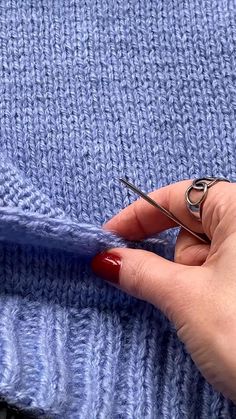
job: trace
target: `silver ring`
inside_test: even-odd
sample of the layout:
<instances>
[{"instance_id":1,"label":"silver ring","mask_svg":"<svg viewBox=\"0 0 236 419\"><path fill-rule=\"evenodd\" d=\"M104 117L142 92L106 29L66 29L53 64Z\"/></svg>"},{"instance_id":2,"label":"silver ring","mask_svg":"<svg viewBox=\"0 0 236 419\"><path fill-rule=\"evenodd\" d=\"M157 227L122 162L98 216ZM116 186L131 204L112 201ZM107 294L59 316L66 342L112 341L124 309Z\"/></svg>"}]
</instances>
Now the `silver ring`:
<instances>
[{"instance_id":1,"label":"silver ring","mask_svg":"<svg viewBox=\"0 0 236 419\"><path fill-rule=\"evenodd\" d=\"M194 180L190 186L187 189L185 193L185 199L187 207L191 214L199 221L201 221L202 217L202 212L203 202L204 202L206 198L208 193L208 189L220 181L230 182L231 181L225 178L203 177L205 178L199 178ZM199 198L195 201L191 200L190 196L192 189L201 193Z\"/></svg>"}]
</instances>

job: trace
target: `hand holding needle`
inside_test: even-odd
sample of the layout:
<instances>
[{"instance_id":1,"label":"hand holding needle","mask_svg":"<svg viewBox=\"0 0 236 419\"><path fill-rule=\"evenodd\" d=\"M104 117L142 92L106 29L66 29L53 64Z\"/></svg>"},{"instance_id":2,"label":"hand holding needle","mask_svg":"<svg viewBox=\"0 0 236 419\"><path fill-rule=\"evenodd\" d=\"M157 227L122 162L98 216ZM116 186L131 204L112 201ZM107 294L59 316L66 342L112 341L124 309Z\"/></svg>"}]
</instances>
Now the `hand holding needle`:
<instances>
[{"instance_id":1,"label":"hand holding needle","mask_svg":"<svg viewBox=\"0 0 236 419\"><path fill-rule=\"evenodd\" d=\"M235 255L236 243L236 208L235 203L236 183L219 182L210 190L204 203L202 222L198 224L189 216L183 196L186 190L191 184L191 180L186 180L161 188L152 193L155 198L154 207L159 209L159 202L169 208L173 208L173 213L178 214L182 221L193 228L198 225L199 231L205 232L211 239L211 245L203 243L183 228L177 238L173 261L149 251L127 248L112 248L95 256L92 262L93 271L98 275L125 292L150 303L162 311L175 326L178 336L186 346L188 352L203 375L217 390L236 402L236 322L236 307L235 303L236 289L236 259ZM164 207L157 217L152 207L139 200L126 207L103 227L107 230L112 231L129 240L138 240L176 225L182 225L176 217L169 219Z\"/></svg>"},{"instance_id":2,"label":"hand holding needle","mask_svg":"<svg viewBox=\"0 0 236 419\"><path fill-rule=\"evenodd\" d=\"M162 206L152 199L146 194L139 189L128 181L126 179L120 178L120 181L126 186L145 200L151 205L158 209L177 224L204 243L209 244L210 242L207 236L206 235L202 235L195 232L188 227L182 222L173 214Z\"/></svg>"}]
</instances>

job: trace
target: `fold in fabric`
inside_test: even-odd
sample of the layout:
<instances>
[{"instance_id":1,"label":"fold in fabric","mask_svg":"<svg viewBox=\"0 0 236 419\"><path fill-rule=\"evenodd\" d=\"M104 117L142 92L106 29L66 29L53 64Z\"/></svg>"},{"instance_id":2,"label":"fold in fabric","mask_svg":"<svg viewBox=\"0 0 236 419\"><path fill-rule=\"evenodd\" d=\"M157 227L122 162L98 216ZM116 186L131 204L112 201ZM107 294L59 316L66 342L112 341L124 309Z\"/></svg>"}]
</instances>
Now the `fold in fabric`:
<instances>
[{"instance_id":1,"label":"fold in fabric","mask_svg":"<svg viewBox=\"0 0 236 419\"><path fill-rule=\"evenodd\" d=\"M53 248L75 253L80 257L91 258L96 254L108 248L115 247L126 247L127 245L124 241L112 233L104 231L99 227L83 223L77 223L67 219L50 218L40 214L26 213L17 208L5 207L0 207L0 240L21 244L39 245L48 248Z\"/></svg>"},{"instance_id":2,"label":"fold in fabric","mask_svg":"<svg viewBox=\"0 0 236 419\"><path fill-rule=\"evenodd\" d=\"M91 258L97 253L113 247L124 247L133 245L114 234L103 230L100 226L73 220L59 208L55 206L49 197L40 191L23 175L21 171L12 164L4 153L0 153L1 164L0 169L0 240L18 244L40 246L51 249L57 249L74 253L79 257L86 258ZM163 239L155 238L155 245L164 243Z\"/></svg>"}]
</instances>

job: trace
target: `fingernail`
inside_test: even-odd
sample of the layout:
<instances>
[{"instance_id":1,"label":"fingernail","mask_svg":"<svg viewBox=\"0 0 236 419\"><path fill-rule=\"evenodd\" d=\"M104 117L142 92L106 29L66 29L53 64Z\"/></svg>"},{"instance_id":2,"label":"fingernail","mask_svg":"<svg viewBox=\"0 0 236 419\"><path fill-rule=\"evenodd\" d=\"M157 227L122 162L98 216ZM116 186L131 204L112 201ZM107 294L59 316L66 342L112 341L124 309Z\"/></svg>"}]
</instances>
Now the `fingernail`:
<instances>
[{"instance_id":1,"label":"fingernail","mask_svg":"<svg viewBox=\"0 0 236 419\"><path fill-rule=\"evenodd\" d=\"M117 255L108 252L104 252L97 255L93 258L91 266L92 266L92 269L96 275L112 283L117 284L119 283L119 274L121 266L121 258Z\"/></svg>"}]
</instances>

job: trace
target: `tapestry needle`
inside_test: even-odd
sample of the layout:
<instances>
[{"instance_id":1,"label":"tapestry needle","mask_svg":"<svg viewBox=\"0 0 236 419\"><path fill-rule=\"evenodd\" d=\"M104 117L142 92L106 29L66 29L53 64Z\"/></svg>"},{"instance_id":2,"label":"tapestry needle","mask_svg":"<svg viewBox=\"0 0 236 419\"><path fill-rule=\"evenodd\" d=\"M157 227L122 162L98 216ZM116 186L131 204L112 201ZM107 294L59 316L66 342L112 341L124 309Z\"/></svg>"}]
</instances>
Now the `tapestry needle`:
<instances>
[{"instance_id":1,"label":"tapestry needle","mask_svg":"<svg viewBox=\"0 0 236 419\"><path fill-rule=\"evenodd\" d=\"M175 222L176 224L180 226L202 242L206 244L210 244L210 242L207 236L199 234L193 231L183 223L172 213L163 207L135 186L125 179L121 178L119 180L127 187L137 194L145 200L151 205L158 209L163 213L169 218Z\"/></svg>"}]
</instances>

